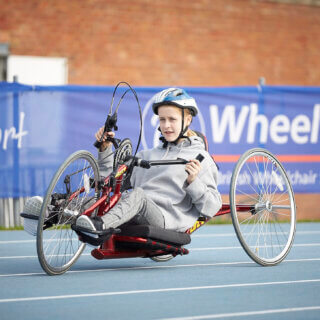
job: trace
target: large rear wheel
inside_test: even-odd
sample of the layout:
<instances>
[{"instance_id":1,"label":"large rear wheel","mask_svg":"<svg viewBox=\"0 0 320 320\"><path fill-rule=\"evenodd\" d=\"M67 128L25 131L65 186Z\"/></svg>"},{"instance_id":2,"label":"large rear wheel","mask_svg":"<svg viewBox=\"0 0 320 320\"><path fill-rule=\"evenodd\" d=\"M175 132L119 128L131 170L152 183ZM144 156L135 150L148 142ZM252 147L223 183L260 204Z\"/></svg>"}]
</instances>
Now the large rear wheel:
<instances>
[{"instance_id":1,"label":"large rear wheel","mask_svg":"<svg viewBox=\"0 0 320 320\"><path fill-rule=\"evenodd\" d=\"M43 202L37 228L37 250L39 261L44 271L50 275L58 275L67 271L77 260L85 248L85 244L79 241L77 234L71 228L71 224L74 223L78 215L94 201L97 190L99 179L99 173L97 164L92 154L86 151L78 151L69 156L60 167L54 176L49 186Z\"/></svg>"},{"instance_id":2,"label":"large rear wheel","mask_svg":"<svg viewBox=\"0 0 320 320\"><path fill-rule=\"evenodd\" d=\"M282 165L275 156L265 149L255 148L244 153L238 161L233 172L230 188L230 202L231 214L234 228L241 245L249 256L260 265L267 266L275 265L281 262L288 254L292 245L295 233L296 221L296 208L293 190L288 177Z\"/></svg>"}]
</instances>

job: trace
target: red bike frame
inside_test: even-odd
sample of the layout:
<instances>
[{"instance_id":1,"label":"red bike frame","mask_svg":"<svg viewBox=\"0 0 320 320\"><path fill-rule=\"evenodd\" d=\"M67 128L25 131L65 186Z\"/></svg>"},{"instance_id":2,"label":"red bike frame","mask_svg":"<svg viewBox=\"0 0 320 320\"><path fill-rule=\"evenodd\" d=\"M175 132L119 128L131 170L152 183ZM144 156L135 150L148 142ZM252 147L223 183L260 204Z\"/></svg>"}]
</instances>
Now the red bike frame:
<instances>
[{"instance_id":1,"label":"red bike frame","mask_svg":"<svg viewBox=\"0 0 320 320\"><path fill-rule=\"evenodd\" d=\"M182 247L167 244L140 237L133 237L114 234L97 249L95 249L90 253L97 259L112 259L138 257L149 257L168 254L169 253L174 256L188 254L188 250ZM107 212L121 199L121 188L123 181L123 176L128 169L128 165L123 164L119 167L115 176L115 187L112 195L110 196L112 189L109 185L110 176L103 181L101 188L101 197L91 206L82 213L83 214L89 216L97 209L97 216L102 216L109 213ZM185 231L190 235L213 218L199 218L192 227ZM231 212L230 204L222 204L221 208L214 217L225 215ZM240 204L235 207L237 211L243 212L254 211L254 206L252 205ZM135 249L119 249L119 243L121 248L121 243L131 243L137 245L141 245L141 248ZM81 193L84 192L84 187L70 195L70 200L76 197ZM147 249L143 247L147 245Z\"/></svg>"}]
</instances>

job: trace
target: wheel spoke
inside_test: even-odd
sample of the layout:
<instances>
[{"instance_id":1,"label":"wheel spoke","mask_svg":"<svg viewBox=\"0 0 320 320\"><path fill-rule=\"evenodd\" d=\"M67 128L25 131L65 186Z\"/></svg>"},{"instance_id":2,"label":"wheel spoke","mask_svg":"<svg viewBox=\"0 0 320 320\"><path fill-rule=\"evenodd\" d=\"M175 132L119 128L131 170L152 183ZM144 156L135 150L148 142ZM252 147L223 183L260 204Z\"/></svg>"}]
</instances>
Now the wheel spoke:
<instances>
[{"instance_id":1,"label":"wheel spoke","mask_svg":"<svg viewBox=\"0 0 320 320\"><path fill-rule=\"evenodd\" d=\"M237 190L238 192L242 194L255 201L256 203L258 199L255 198L249 194L246 194L248 193L241 191L243 190Z\"/></svg>"},{"instance_id":2,"label":"wheel spoke","mask_svg":"<svg viewBox=\"0 0 320 320\"><path fill-rule=\"evenodd\" d=\"M255 178L250 168L246 162L246 166L248 170L249 171L253 181L255 181ZM250 183L249 185L254 192L255 193L256 193L259 197L261 193L260 189L258 193ZM259 187L258 188L259 190Z\"/></svg>"}]
</instances>

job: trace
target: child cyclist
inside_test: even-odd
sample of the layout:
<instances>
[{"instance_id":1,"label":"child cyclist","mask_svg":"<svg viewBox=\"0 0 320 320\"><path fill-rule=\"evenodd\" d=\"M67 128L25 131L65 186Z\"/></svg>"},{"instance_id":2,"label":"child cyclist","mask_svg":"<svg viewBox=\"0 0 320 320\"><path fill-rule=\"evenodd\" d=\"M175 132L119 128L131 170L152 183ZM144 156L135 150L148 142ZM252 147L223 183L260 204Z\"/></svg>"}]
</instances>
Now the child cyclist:
<instances>
[{"instance_id":1,"label":"child cyclist","mask_svg":"<svg viewBox=\"0 0 320 320\"><path fill-rule=\"evenodd\" d=\"M189 128L193 117L197 116L198 108L194 99L187 94L185 90L177 88L170 88L160 92L154 96L153 111L159 117L162 145L152 149L140 151L136 156L145 160L170 160L180 158L190 161L185 165L153 166L149 169L134 167L130 180L133 190L124 192L119 202L104 216L91 218L82 214L76 221L76 226L92 231L99 231L117 227L128 222L135 224L145 224L183 232L192 226L200 216L211 217L217 213L221 206L221 197L217 187L217 168L209 153L205 149L204 140ZM112 143L105 138L114 136L114 132L106 132L103 136L103 128L100 128L95 135L97 140L102 142L98 156L99 169L102 176L107 176L112 167L113 157L109 156L112 152ZM205 158L200 163L196 158L199 153Z\"/></svg>"}]
</instances>

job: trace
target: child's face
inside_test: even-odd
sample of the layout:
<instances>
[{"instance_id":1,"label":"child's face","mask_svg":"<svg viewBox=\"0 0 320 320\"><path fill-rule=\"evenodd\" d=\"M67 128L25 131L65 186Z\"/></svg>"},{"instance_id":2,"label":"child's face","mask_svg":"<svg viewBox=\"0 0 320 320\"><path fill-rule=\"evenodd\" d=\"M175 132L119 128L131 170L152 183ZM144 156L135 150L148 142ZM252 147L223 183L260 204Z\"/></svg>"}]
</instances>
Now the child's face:
<instances>
[{"instance_id":1,"label":"child's face","mask_svg":"<svg viewBox=\"0 0 320 320\"><path fill-rule=\"evenodd\" d=\"M175 141L178 137L181 131L182 121L182 112L180 108L173 106L169 105L165 105L158 108L158 113L160 124L160 129L162 134L166 140L166 141L171 142ZM192 116L186 112L185 113L184 126L190 125Z\"/></svg>"}]
</instances>

